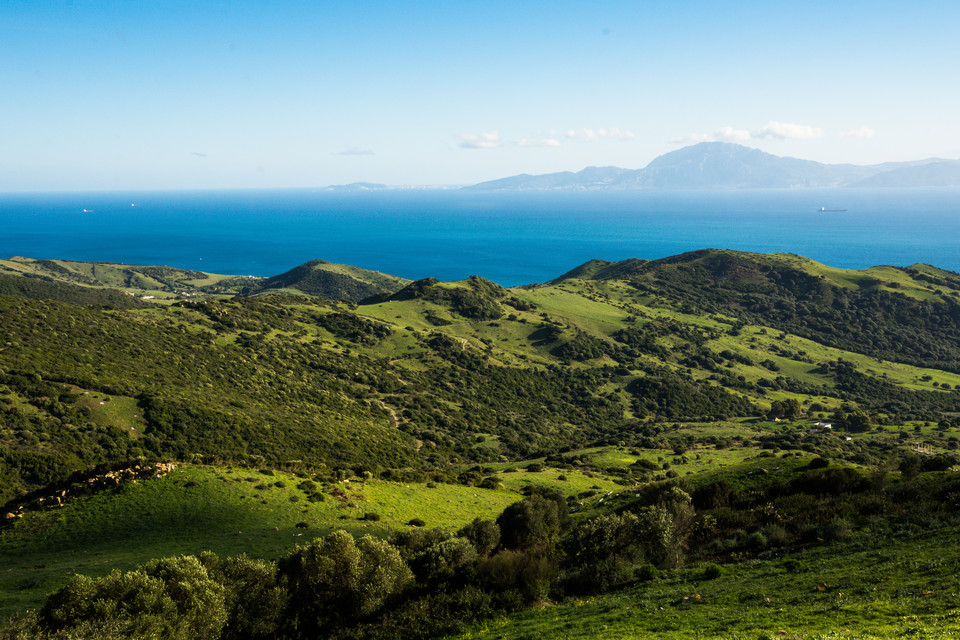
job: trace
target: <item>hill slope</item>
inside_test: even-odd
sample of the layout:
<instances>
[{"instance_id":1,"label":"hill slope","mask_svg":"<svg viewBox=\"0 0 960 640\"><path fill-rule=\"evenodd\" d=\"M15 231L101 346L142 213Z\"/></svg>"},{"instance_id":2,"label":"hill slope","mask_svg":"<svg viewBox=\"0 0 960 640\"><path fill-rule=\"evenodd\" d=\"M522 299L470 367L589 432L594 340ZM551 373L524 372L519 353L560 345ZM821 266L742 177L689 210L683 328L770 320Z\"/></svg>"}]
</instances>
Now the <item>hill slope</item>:
<instances>
[{"instance_id":1,"label":"hill slope","mask_svg":"<svg viewBox=\"0 0 960 640\"><path fill-rule=\"evenodd\" d=\"M795 255L703 250L659 260L591 261L544 285L506 289L476 276L455 283L423 279L358 303L270 294L182 300L165 305L120 309L61 296L68 284L10 275L56 287L0 293L0 501L7 503L0 532L0 609L37 602L77 567L101 575L112 567L131 568L155 555L188 552L202 545L261 558L285 558L292 543L342 527L354 532L403 533L405 560L423 577L401 607L365 621L384 637L437 637L478 619L556 594L551 584L575 594L652 576L646 562L668 571L684 557L722 562L792 553L825 540L864 534L872 544L955 522L960 440L960 275L927 265L840 270ZM421 522L456 527L514 503L533 493L525 508L553 500L558 531L544 543L564 550L556 556L508 547L480 552L417 527ZM667 598L710 597L717 607L701 619L715 626L728 619L727 581L711 592L696 573L679 571L622 602ZM810 591L835 585L815 553L797 556ZM746 563L733 574L752 590L786 579ZM629 571L616 573L594 551L623 543ZM729 627L750 634L767 627L766 602L754 599L757 621ZM309 282L318 262L272 280L281 286ZM955 571L923 558L941 589ZM178 462L178 474L152 478L153 462ZM796 625L825 603L817 600L797 614ZM921 600L893 595L901 607L914 610ZM864 617L882 605L864 598ZM634 541L660 530L639 552ZM448 577L443 563L463 561Z\"/></svg>"},{"instance_id":2,"label":"hill slope","mask_svg":"<svg viewBox=\"0 0 960 640\"><path fill-rule=\"evenodd\" d=\"M359 301L374 296L394 293L404 287L409 281L401 278L346 265L333 264L322 260L313 260L282 274L261 280L244 290L245 295L255 295L279 289L290 289L321 298L335 300Z\"/></svg>"}]
</instances>

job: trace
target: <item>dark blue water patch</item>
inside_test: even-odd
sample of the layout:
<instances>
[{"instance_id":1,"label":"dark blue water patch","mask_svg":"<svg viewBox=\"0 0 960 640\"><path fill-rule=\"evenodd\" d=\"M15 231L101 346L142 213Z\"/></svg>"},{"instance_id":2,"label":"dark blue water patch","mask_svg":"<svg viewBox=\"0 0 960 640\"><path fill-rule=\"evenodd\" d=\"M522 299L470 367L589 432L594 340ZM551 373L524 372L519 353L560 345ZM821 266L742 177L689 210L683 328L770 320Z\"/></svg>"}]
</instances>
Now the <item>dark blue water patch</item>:
<instances>
[{"instance_id":1,"label":"dark blue water patch","mask_svg":"<svg viewBox=\"0 0 960 640\"><path fill-rule=\"evenodd\" d=\"M0 195L0 255L167 265L219 273L273 275L317 257L411 278L433 277L451 281L476 274L506 285L546 281L590 259L659 258L705 247L801 254L836 267L860 268L881 264L906 265L922 261L953 270L960 270L960 189L864 190L817 190L468 193L456 191L396 191L346 194L303 190L178 192L17 194ZM820 212L821 206L846 212Z\"/></svg>"}]
</instances>

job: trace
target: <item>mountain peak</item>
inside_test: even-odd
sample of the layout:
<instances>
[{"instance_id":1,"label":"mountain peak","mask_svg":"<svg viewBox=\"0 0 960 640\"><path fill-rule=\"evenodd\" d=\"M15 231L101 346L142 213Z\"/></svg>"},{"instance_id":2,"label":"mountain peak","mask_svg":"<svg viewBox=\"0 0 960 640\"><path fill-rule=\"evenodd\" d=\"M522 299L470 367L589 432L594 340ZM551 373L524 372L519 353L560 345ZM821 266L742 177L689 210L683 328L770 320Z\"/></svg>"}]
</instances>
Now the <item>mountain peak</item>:
<instances>
[{"instance_id":1,"label":"mountain peak","mask_svg":"<svg viewBox=\"0 0 960 640\"><path fill-rule=\"evenodd\" d=\"M576 173L568 171L541 175L523 174L482 183L464 188L475 190L618 190L641 189L709 189L765 188L814 188L852 186L960 186L960 161L930 160L912 163L886 163L882 165L864 166L845 164L826 164L809 160L778 156L753 148L734 143L711 141L694 144L659 156L644 168L634 170L615 167L588 167Z\"/></svg>"}]
</instances>

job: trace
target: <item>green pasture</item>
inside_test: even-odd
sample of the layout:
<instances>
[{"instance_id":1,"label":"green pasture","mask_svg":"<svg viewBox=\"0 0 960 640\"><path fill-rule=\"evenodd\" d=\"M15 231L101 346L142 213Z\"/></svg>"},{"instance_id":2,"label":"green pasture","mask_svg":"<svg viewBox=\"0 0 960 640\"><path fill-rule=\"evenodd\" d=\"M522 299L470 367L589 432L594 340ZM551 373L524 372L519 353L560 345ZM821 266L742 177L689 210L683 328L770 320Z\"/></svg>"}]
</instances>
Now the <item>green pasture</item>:
<instances>
[{"instance_id":1,"label":"green pasture","mask_svg":"<svg viewBox=\"0 0 960 640\"><path fill-rule=\"evenodd\" d=\"M953 527L924 532L915 531L884 539L865 536L848 540L721 566L717 578L700 566L661 572L657 578L615 593L551 603L487 623L460 636L457 640L519 640L537 638L565 640L637 640L651 638L666 640L750 640L782 638L789 640L873 640L899 638L944 639L960 636L960 548L955 542L960 531Z\"/></svg>"},{"instance_id":2,"label":"green pasture","mask_svg":"<svg viewBox=\"0 0 960 640\"><path fill-rule=\"evenodd\" d=\"M559 491L565 495L576 495L589 490L600 492L621 491L624 487L597 473L586 473L582 471L567 469L556 469L547 467L540 471L527 471L521 467L511 472L501 472L496 476L507 490L520 491L529 486L538 486L545 487Z\"/></svg>"},{"instance_id":3,"label":"green pasture","mask_svg":"<svg viewBox=\"0 0 960 640\"><path fill-rule=\"evenodd\" d=\"M276 558L290 552L294 545L341 528L358 535L370 533L381 537L419 517L429 526L455 530L477 517L494 518L509 504L523 497L515 492L445 484L405 484L376 480L316 484L323 501L311 502L309 493L297 487L305 479L274 470L269 476L256 470L183 465L164 477L136 482L72 500L59 509L28 512L21 520L0 529L0 616L41 604L46 594L62 585L71 574L103 575L114 569L128 570L151 558L208 550L226 556L244 553L254 558Z\"/></svg>"}]
</instances>

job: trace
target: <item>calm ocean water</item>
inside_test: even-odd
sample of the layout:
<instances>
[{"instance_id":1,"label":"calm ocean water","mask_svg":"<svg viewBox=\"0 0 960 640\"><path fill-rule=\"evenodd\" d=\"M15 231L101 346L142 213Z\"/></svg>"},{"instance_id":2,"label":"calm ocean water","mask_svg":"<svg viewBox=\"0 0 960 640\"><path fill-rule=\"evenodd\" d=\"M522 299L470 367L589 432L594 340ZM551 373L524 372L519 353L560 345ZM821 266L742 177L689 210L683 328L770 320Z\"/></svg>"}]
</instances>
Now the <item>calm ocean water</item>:
<instances>
[{"instance_id":1,"label":"calm ocean water","mask_svg":"<svg viewBox=\"0 0 960 640\"><path fill-rule=\"evenodd\" d=\"M906 265L921 262L960 271L960 189L858 190L813 190L469 193L456 191L320 192L310 190L102 193L0 194L0 255L165 265L229 274L275 275L316 257L411 278L434 277L449 281L477 274L507 286L546 281L594 257L609 260L636 258L654 259L705 247L800 254L836 267L859 268L880 264ZM822 214L821 207L848 211Z\"/></svg>"}]
</instances>

